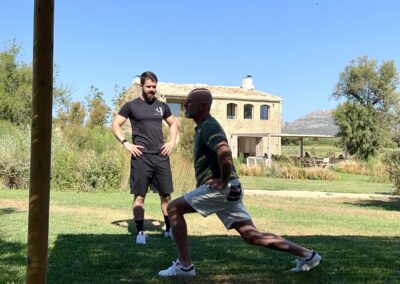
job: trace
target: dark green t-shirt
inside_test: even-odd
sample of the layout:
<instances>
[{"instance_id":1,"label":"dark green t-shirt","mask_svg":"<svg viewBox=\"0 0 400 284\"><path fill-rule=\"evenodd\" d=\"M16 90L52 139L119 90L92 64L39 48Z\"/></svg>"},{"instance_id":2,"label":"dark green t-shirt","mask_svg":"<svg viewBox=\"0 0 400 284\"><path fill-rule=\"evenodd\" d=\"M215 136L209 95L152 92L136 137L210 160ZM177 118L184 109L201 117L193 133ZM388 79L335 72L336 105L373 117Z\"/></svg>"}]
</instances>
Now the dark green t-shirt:
<instances>
[{"instance_id":1,"label":"dark green t-shirt","mask_svg":"<svg viewBox=\"0 0 400 284\"><path fill-rule=\"evenodd\" d=\"M215 178L220 178L221 176L216 147L218 143L223 140L227 141L226 134L216 119L209 115L203 122L203 123L195 128L196 131L194 145L194 164L197 187L205 183L208 179ZM232 164L232 169L231 178L239 178L233 165Z\"/></svg>"}]
</instances>

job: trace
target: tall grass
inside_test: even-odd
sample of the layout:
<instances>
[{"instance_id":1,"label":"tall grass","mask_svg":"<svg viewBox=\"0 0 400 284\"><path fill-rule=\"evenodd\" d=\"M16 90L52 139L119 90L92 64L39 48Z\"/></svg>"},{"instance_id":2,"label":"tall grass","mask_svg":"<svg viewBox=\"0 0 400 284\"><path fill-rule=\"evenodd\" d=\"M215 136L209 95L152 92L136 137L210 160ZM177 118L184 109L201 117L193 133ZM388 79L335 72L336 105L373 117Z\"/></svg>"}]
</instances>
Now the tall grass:
<instances>
[{"instance_id":1,"label":"tall grass","mask_svg":"<svg viewBox=\"0 0 400 284\"><path fill-rule=\"evenodd\" d=\"M7 121L0 120L0 186L8 188L28 188L29 184L29 174L30 152L30 128L21 128L12 124Z\"/></svg>"},{"instance_id":2,"label":"tall grass","mask_svg":"<svg viewBox=\"0 0 400 284\"><path fill-rule=\"evenodd\" d=\"M380 159L374 158L370 158L367 162L356 160L345 160L340 162L333 165L332 169L337 172L352 174L363 175L368 176L371 182L386 183L390 183L390 177L387 168Z\"/></svg>"},{"instance_id":3,"label":"tall grass","mask_svg":"<svg viewBox=\"0 0 400 284\"><path fill-rule=\"evenodd\" d=\"M319 180L336 180L341 178L332 171L328 169L319 167L313 167L305 168L288 159L283 159L284 156L280 156L281 162L274 161L269 169L264 166L250 166L243 164L238 161L235 162L235 166L239 176L264 176L277 178L294 179Z\"/></svg>"},{"instance_id":4,"label":"tall grass","mask_svg":"<svg viewBox=\"0 0 400 284\"><path fill-rule=\"evenodd\" d=\"M194 172L193 161L190 156L184 154L177 152L179 153L173 153L170 158L174 189L176 194L183 194L195 188L196 184L195 176Z\"/></svg>"},{"instance_id":5,"label":"tall grass","mask_svg":"<svg viewBox=\"0 0 400 284\"><path fill-rule=\"evenodd\" d=\"M375 158L370 158L366 164L367 172L371 182L385 183L389 183L390 181L390 176L387 167L379 160Z\"/></svg>"},{"instance_id":6,"label":"tall grass","mask_svg":"<svg viewBox=\"0 0 400 284\"><path fill-rule=\"evenodd\" d=\"M345 160L336 164L332 167L335 171L344 173L353 174L363 175L367 175L368 172L366 168L363 163L359 161L349 160Z\"/></svg>"}]
</instances>

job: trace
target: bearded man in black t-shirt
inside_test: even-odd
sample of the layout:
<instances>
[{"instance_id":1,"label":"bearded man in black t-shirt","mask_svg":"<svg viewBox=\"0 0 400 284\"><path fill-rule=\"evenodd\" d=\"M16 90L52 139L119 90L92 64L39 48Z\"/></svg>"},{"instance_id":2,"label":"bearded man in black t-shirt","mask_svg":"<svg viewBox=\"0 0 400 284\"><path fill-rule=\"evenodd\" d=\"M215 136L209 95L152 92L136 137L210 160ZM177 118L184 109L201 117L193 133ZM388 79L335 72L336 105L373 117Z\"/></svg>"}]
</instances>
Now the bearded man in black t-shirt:
<instances>
[{"instance_id":1,"label":"bearded man in black t-shirt","mask_svg":"<svg viewBox=\"0 0 400 284\"><path fill-rule=\"evenodd\" d=\"M172 176L170 166L169 155L174 147L178 131L178 125L167 104L158 100L155 96L158 79L154 73L147 71L141 75L140 80L142 91L141 96L124 104L118 114L113 118L112 125L112 130L117 139L121 142L125 149L131 153L131 161L130 192L134 194L133 209L133 214L136 225L137 233L136 243L141 244L146 244L146 236L144 232L144 201L149 186L151 186L155 192L159 193L161 201L161 208L164 218L166 226L165 237L169 238L173 238L170 228L167 210L167 206L171 199L170 195L173 191ZM132 144L125 138L122 127L129 117L132 129ZM169 127L170 140L164 144L162 129L162 121L165 120Z\"/></svg>"}]
</instances>

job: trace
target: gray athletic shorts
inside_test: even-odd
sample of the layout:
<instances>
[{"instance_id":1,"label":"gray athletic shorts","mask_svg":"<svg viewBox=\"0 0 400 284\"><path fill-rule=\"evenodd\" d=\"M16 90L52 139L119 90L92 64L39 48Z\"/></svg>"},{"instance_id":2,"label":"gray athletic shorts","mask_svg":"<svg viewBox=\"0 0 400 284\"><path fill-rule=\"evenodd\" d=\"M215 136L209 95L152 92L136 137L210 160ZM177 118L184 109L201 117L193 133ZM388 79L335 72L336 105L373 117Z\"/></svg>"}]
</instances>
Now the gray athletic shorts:
<instances>
[{"instance_id":1,"label":"gray athletic shorts","mask_svg":"<svg viewBox=\"0 0 400 284\"><path fill-rule=\"evenodd\" d=\"M212 188L208 184L204 184L183 196L186 202L190 204L192 208L205 217L214 213L218 216L227 229L231 229L233 224L236 222L247 221L252 219L242 203L243 195L243 190L238 179L235 179L230 181L225 189L219 190Z\"/></svg>"}]
</instances>

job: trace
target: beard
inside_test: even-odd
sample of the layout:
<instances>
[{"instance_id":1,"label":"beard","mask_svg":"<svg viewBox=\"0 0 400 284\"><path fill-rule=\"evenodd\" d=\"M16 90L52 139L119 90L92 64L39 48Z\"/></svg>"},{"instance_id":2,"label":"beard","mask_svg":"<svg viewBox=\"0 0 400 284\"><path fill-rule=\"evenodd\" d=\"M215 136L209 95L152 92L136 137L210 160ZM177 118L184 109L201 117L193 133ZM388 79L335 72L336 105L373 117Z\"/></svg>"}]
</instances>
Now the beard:
<instances>
[{"instance_id":1,"label":"beard","mask_svg":"<svg viewBox=\"0 0 400 284\"><path fill-rule=\"evenodd\" d=\"M151 101L155 98L155 94L154 92L150 92L148 93L142 92L143 98L147 101Z\"/></svg>"}]
</instances>

